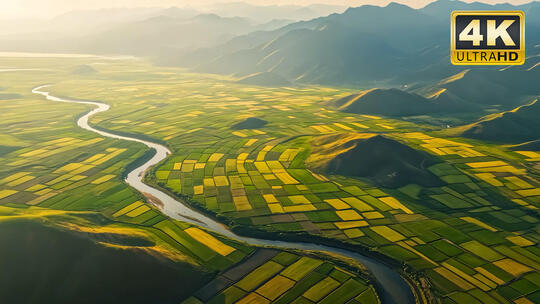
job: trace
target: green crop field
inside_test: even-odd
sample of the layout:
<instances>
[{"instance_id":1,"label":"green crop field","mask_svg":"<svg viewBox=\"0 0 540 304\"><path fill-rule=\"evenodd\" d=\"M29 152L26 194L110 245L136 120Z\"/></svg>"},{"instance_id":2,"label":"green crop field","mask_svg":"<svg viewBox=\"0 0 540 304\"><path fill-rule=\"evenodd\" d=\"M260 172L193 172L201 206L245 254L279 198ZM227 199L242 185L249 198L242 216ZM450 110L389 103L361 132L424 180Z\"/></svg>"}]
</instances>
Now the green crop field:
<instances>
[{"instance_id":1,"label":"green crop field","mask_svg":"<svg viewBox=\"0 0 540 304\"><path fill-rule=\"evenodd\" d=\"M168 267L192 267L201 274L200 279L184 270L175 276L176 285L188 277L193 282L176 291L171 286L156 298L165 301L199 301L196 297L186 298L191 294L204 293L206 298L210 295L205 288L231 271L231 267L247 267L248 271L227 280L227 290L216 289L209 299L213 303L221 303L221 297L239 299L248 296L270 297L274 301L284 293L300 284L289 279L290 286L277 292L270 284L281 283L277 281L268 282L281 268L303 257L298 254L274 251L263 260L255 258L259 249L221 237L189 224L169 219L155 207L145 202L146 198L126 185L122 180L131 163L148 152L142 145L104 138L89 132L82 132L74 123L78 115L90 108L85 106L48 101L30 92L32 88L41 84L43 80L60 83L71 78L69 71L83 62L77 59L61 60L31 61L14 58L2 58L2 65L34 65L44 69L45 74L30 72L0 73L2 89L9 92L19 92L21 98L2 102L0 106L2 134L0 161L0 226L9 229L14 223L51 226L63 233L69 232L112 250L109 255L125 252L145 253L150 257L156 256L166 260ZM153 294L141 286L133 284L124 288L133 294L125 298L136 303L147 303ZM349 276L360 283L377 298L368 276L360 271ZM280 267L276 273L262 273L250 268L255 263L273 263ZM309 269L314 272L335 267L328 258L310 257L322 270ZM245 277L262 276L251 289L243 287L241 279ZM172 286L175 281L159 282L172 278L163 274L163 278L156 278L154 283ZM141 67L139 62L110 62L125 67ZM298 276L297 281L301 282L306 289L319 281L304 281ZM10 283L17 287L21 282L14 280ZM124 128L121 132L136 133ZM154 287L156 293L163 289ZM90 300L96 295L89 295Z\"/></svg>"},{"instance_id":2,"label":"green crop field","mask_svg":"<svg viewBox=\"0 0 540 304\"><path fill-rule=\"evenodd\" d=\"M122 175L133 161L147 153L143 145L105 138L77 128L75 118L90 108L80 105L52 102L30 92L33 87L49 82L53 95L106 102L112 109L91 118L90 124L118 133L134 134L166 144L173 154L147 174L145 181L183 199L194 207L219 218L240 233L271 238L286 238L288 234L302 240L371 251L384 256L414 282L424 297L441 299L443 303L540 303L540 265L539 232L540 183L538 179L539 151L514 151L505 146L447 135L436 126L377 116L345 113L329 108L327 102L351 94L349 89L312 86L271 88L238 84L233 77L188 73L180 69L155 67L142 60L129 59L113 60L98 57L82 58L0 58L2 65L36 70L0 73L0 86L4 92L22 95L17 99L0 101L0 163L0 222L20 218L45 221L74 231L128 235L152 241L146 249L179 262L187 262L212 272L213 278L182 303L378 303L377 294L367 275L343 269L327 258L275 250L259 259L255 253L264 250L236 242L188 224L168 219L142 195L122 182ZM429 155L437 161L421 171L438 182L429 186L410 183L397 187L385 187L365 177L343 176L327 170L340 155L366 156L354 149L355 145L378 136L384 138L419 155ZM99 73L89 75L73 75L70 71L82 64L93 66ZM252 129L247 118L262 119L267 123ZM244 121L245 128L232 127Z\"/></svg>"}]
</instances>

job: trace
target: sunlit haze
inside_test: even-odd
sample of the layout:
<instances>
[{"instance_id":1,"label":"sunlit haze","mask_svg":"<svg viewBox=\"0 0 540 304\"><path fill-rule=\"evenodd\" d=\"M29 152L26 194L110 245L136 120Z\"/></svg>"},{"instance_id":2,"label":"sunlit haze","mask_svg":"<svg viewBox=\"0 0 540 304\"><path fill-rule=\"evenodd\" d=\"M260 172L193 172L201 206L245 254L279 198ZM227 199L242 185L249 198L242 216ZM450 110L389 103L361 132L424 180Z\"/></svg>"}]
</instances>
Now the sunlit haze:
<instances>
[{"instance_id":1,"label":"sunlit haze","mask_svg":"<svg viewBox=\"0 0 540 304\"><path fill-rule=\"evenodd\" d=\"M7 1L0 1L0 17L8 19L26 17L52 17L72 10L91 9L118 7L164 7L177 6L182 7L186 6L200 8L210 7L212 4L234 2L229 0L199 0L195 1L179 0L96 0L92 1L80 0L9 0ZM391 2L397 2L405 4L415 8L424 6L433 1L430 0L397 0L395 1L387 0L298 0L294 1L284 0L267 1L263 0L247 0L243 2L260 5L296 5L325 4L351 6L359 6L365 4L371 4L383 6ZM478 2L493 3L504 3L521 4L531 2L528 0L484 0ZM471 0L465 2L472 2Z\"/></svg>"}]
</instances>

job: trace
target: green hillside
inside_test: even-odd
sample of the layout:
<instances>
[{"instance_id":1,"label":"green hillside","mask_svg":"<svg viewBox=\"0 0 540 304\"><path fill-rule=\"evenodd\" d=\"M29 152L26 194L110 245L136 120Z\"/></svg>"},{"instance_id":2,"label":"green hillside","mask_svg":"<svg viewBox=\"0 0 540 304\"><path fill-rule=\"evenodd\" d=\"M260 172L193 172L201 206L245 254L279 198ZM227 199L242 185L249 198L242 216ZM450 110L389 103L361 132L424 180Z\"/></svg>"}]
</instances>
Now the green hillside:
<instances>
[{"instance_id":1,"label":"green hillside","mask_svg":"<svg viewBox=\"0 0 540 304\"><path fill-rule=\"evenodd\" d=\"M524 150L533 151L540 151L540 139L538 140L536 140L520 144L514 145L513 144L510 148L511 150L520 151Z\"/></svg>"},{"instance_id":2,"label":"green hillside","mask_svg":"<svg viewBox=\"0 0 540 304\"><path fill-rule=\"evenodd\" d=\"M511 69L504 71L485 69L476 69L464 72L462 77L456 76L456 79L450 79L442 82L440 87L457 97L470 102L482 105L497 105L510 106L519 103L521 97L528 94L537 94L539 89L534 80L538 74L536 71L524 71L515 69Z\"/></svg>"},{"instance_id":3,"label":"green hillside","mask_svg":"<svg viewBox=\"0 0 540 304\"><path fill-rule=\"evenodd\" d=\"M372 114L388 116L406 116L426 114L440 111L432 101L417 94L409 93L396 89L375 89L362 92L358 94L354 94L337 100L331 103L340 110L344 112L360 114Z\"/></svg>"},{"instance_id":4,"label":"green hillside","mask_svg":"<svg viewBox=\"0 0 540 304\"><path fill-rule=\"evenodd\" d=\"M539 139L540 122L539 118L540 112L540 105L537 98L533 102L516 108L512 110L487 116L475 123L461 127L459 127L452 131L455 134L465 137L484 140L516 143L535 140Z\"/></svg>"},{"instance_id":5,"label":"green hillside","mask_svg":"<svg viewBox=\"0 0 540 304\"><path fill-rule=\"evenodd\" d=\"M256 129L264 127L268 122L259 118L254 117L250 117L246 119L233 125L231 129L241 130L242 129Z\"/></svg>"},{"instance_id":6,"label":"green hillside","mask_svg":"<svg viewBox=\"0 0 540 304\"><path fill-rule=\"evenodd\" d=\"M424 186L439 186L444 184L439 178L426 169L430 166L439 162L437 159L425 152L416 150L390 138L378 135L373 137L365 138L330 136L317 139L313 141L314 146L312 154L308 160L308 164L317 170L325 173L356 177L366 178L383 187L395 188L411 184L418 184Z\"/></svg>"},{"instance_id":7,"label":"green hillside","mask_svg":"<svg viewBox=\"0 0 540 304\"><path fill-rule=\"evenodd\" d=\"M183 262L176 262L153 255L142 246L138 249L124 249L107 246L88 239L84 233L75 233L43 225L33 221L0 221L0 243L9 245L0 247L0 298L7 303L35 303L44 301L50 303L73 303L75 298L77 303L113 303L120 299L124 302L135 303L178 303L178 299L185 299L212 278L212 274L206 270ZM108 235L109 240L114 236Z\"/></svg>"}]
</instances>

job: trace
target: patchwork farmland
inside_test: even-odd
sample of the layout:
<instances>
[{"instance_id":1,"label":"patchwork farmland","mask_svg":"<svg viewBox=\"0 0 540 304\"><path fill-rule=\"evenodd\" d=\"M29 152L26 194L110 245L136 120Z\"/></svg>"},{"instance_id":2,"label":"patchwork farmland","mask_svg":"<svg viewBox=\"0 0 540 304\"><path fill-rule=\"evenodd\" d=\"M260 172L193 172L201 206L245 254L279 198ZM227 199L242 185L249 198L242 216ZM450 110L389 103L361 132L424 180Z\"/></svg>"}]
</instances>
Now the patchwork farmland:
<instances>
[{"instance_id":1,"label":"patchwork farmland","mask_svg":"<svg viewBox=\"0 0 540 304\"><path fill-rule=\"evenodd\" d=\"M75 117L86 110L85 106L49 102L28 92L47 77L54 95L107 102L111 109L92 118L90 124L118 133L131 134L165 143L173 154L148 174L145 180L183 199L194 207L220 219L238 232L271 238L287 237L351 248L382 256L412 279L424 296L441 298L443 303L540 303L540 251L538 247L538 209L540 205L540 184L537 177L540 152L520 150L485 142L448 136L436 126L370 115L343 113L327 107L327 102L351 94L348 89L318 87L268 88L243 85L228 77L186 73L178 69L153 67L142 61L85 62L90 59L72 59L55 62L4 57L5 65L31 65L46 71L19 72L17 80L1 74L4 89L24 97L0 103L0 125L3 129L0 177L0 221L12 217L45 218L60 225L66 223L54 217L55 211L77 219L87 212L105 217L103 223L83 221L72 229L137 234L153 241L153 249L177 260L186 260L213 273L214 277L182 303L374 303L379 299L368 274L342 268L324 256L308 256L295 252L256 248L232 241L193 225L168 219L143 196L122 183L122 174L133 161L147 153L141 145L104 138L78 129L74 122ZM354 148L357 140L366 140L379 135L436 158L436 163L423 169L443 182L439 186L423 186L413 183L394 188L382 186L366 178L338 175L313 165L310 158L316 152L317 160L330 160ZM94 64L99 73L91 76L72 76L69 71L81 63ZM253 116L268 123L258 127L232 128ZM339 145L318 145L318 140L328 136L339 136Z\"/></svg>"}]
</instances>

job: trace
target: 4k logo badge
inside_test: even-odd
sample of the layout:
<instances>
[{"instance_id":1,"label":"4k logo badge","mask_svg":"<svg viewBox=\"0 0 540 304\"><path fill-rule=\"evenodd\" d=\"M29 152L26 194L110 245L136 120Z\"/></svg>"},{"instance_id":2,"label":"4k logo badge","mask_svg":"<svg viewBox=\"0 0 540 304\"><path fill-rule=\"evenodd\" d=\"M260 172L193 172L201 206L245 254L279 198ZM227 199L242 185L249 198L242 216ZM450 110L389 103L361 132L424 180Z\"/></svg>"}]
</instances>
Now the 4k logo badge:
<instances>
[{"instance_id":1,"label":"4k logo badge","mask_svg":"<svg viewBox=\"0 0 540 304\"><path fill-rule=\"evenodd\" d=\"M455 65L519 65L524 63L525 59L524 30L524 13L521 11L454 11L451 15L451 62Z\"/></svg>"}]
</instances>

